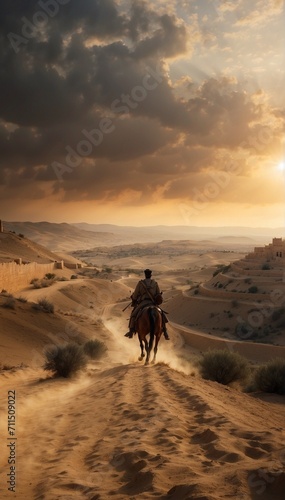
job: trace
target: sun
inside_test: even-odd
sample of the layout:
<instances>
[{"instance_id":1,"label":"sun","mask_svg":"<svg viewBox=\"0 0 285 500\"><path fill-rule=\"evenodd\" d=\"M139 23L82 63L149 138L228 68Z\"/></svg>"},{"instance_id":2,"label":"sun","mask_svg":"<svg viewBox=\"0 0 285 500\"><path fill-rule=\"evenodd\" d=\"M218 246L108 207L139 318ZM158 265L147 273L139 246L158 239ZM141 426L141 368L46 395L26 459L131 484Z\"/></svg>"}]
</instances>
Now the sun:
<instances>
[{"instance_id":1,"label":"sun","mask_svg":"<svg viewBox=\"0 0 285 500\"><path fill-rule=\"evenodd\" d=\"M279 171L285 171L285 161L281 161L278 165L277 167Z\"/></svg>"}]
</instances>

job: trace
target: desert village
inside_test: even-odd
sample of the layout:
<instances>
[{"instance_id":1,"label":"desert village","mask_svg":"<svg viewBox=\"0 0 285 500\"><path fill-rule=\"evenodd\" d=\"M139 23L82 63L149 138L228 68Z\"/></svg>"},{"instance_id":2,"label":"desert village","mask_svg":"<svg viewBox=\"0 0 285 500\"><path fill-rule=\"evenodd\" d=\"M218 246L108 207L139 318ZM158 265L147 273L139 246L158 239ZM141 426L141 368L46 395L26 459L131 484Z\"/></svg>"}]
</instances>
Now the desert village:
<instances>
[{"instance_id":1,"label":"desert village","mask_svg":"<svg viewBox=\"0 0 285 500\"><path fill-rule=\"evenodd\" d=\"M0 305L1 327L0 376L2 392L15 391L17 404L16 441L17 452L16 469L8 470L9 450L3 447L0 462L0 498L47 500L85 499L90 500L148 500L154 498L165 500L182 500L197 499L283 500L285 484L284 396L276 394L246 393L238 384L226 385L200 378L196 360L209 349L223 349L231 353L238 353L250 363L251 369L276 358L285 359L285 282L284 277L285 241L276 237L267 245L253 248L252 252L226 252L206 249L187 252L168 257L152 254L134 257L133 248L122 257L112 254L111 247L94 266L70 254L55 253L21 235L6 231L1 222L0 245ZM138 361L139 347L137 338L131 340L124 337L130 310L123 312L129 302L131 292L140 276L139 270L151 266L163 290L164 307L168 314L170 342L160 341L156 365L145 367ZM59 346L72 342L81 344L94 338L104 342L108 349L106 358L92 362L76 378L68 379L51 377L43 368L45 349L52 344ZM6 402L1 398L0 445L7 442ZM48 311L37 307L42 299L55 308ZM7 488L14 481L17 486L7 493Z\"/></svg>"}]
</instances>

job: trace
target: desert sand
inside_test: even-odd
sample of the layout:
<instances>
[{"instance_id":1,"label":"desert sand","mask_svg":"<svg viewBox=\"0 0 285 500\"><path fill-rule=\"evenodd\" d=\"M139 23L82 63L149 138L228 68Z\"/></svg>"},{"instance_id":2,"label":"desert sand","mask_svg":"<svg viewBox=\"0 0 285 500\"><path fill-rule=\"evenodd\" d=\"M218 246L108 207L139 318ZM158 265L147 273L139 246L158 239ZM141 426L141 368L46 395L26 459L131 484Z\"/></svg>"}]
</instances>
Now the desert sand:
<instances>
[{"instance_id":1,"label":"desert sand","mask_svg":"<svg viewBox=\"0 0 285 500\"><path fill-rule=\"evenodd\" d=\"M36 290L28 287L13 295L26 298L28 302L17 301L13 309L1 307L7 298L0 296L1 331L0 336L1 351L0 362L6 369L0 371L1 392L0 405L0 441L1 445L0 474L0 498L47 500L87 499L92 500L127 499L218 500L223 499L258 500L284 499L285 483L285 467L284 397L271 394L245 393L238 387L228 387L201 379L195 364L196 356L211 345L236 350L238 346L252 363L269 359L277 353L284 358L285 347L234 341L189 327L189 306L182 275L169 270L160 276L165 298L165 308L169 308L169 331L171 339L168 343L162 337L159 347L156 365L144 366L139 360L139 340L125 338L129 309L123 312L138 276L85 278L56 283L48 288ZM102 340L108 347L107 357L99 362L90 362L88 368L72 379L56 379L43 369L44 351L48 344L61 344L75 340L80 342L92 338ZM208 255L198 269L197 255L188 261L194 281L211 275L213 263L220 262L226 256ZM14 436L9 436L7 425L9 391L16 391L16 431ZM34 310L32 304L44 296L56 306L54 315ZM15 492L9 491L9 457L15 460ZM154 261L148 257L137 259L142 269ZM202 297L196 306L200 315L205 315L205 303ZM179 314L174 312L176 302L180 304ZM179 263L178 256L174 267L183 268Z\"/></svg>"}]
</instances>

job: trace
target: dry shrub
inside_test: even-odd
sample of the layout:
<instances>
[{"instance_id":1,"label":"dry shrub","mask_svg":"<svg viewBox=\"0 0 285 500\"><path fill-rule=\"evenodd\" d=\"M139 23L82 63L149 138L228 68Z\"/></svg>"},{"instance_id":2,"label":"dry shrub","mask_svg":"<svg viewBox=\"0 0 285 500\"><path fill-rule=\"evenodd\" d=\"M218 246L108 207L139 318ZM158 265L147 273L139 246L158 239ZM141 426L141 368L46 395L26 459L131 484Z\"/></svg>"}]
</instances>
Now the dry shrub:
<instances>
[{"instance_id":1,"label":"dry shrub","mask_svg":"<svg viewBox=\"0 0 285 500\"><path fill-rule=\"evenodd\" d=\"M16 306L16 301L14 297L12 296L11 296L6 299L6 300L2 305L2 307L10 309L13 309L14 310Z\"/></svg>"},{"instance_id":2,"label":"dry shrub","mask_svg":"<svg viewBox=\"0 0 285 500\"><path fill-rule=\"evenodd\" d=\"M85 343L83 347L84 351L85 354L92 359L95 360L101 359L105 354L106 356L107 349L106 345L102 342L96 339L92 340L90 340Z\"/></svg>"},{"instance_id":3,"label":"dry shrub","mask_svg":"<svg viewBox=\"0 0 285 500\"><path fill-rule=\"evenodd\" d=\"M224 385L227 385L233 382L246 380L249 374L249 366L247 360L237 353L229 351L225 349L226 350L211 350L204 353L202 359L200 359L199 364L200 373L204 379L215 381Z\"/></svg>"},{"instance_id":4,"label":"dry shrub","mask_svg":"<svg viewBox=\"0 0 285 500\"><path fill-rule=\"evenodd\" d=\"M44 279L49 280L54 280L56 279L56 275L53 273L47 273L46 272L45 277Z\"/></svg>"},{"instance_id":5,"label":"dry shrub","mask_svg":"<svg viewBox=\"0 0 285 500\"><path fill-rule=\"evenodd\" d=\"M37 310L43 311L49 313L54 313L54 305L46 299L39 299L36 304L33 305L33 308Z\"/></svg>"},{"instance_id":6,"label":"dry shrub","mask_svg":"<svg viewBox=\"0 0 285 500\"><path fill-rule=\"evenodd\" d=\"M45 277L43 279L35 278L31 280L30 284L32 284L35 289L39 289L51 286L57 279L56 275L52 273L46 273Z\"/></svg>"},{"instance_id":7,"label":"dry shrub","mask_svg":"<svg viewBox=\"0 0 285 500\"><path fill-rule=\"evenodd\" d=\"M270 361L266 364L258 368L255 373L254 377L254 381L255 389L263 392L272 393L283 395L285 394L285 360L280 358L275 359Z\"/></svg>"},{"instance_id":8,"label":"dry shrub","mask_svg":"<svg viewBox=\"0 0 285 500\"><path fill-rule=\"evenodd\" d=\"M77 372L85 367L87 363L87 359L81 347L74 343L71 343L64 346L58 346L54 345L47 349L45 353L46 360L44 365L44 369L52 372L55 376L68 378L77 373Z\"/></svg>"}]
</instances>

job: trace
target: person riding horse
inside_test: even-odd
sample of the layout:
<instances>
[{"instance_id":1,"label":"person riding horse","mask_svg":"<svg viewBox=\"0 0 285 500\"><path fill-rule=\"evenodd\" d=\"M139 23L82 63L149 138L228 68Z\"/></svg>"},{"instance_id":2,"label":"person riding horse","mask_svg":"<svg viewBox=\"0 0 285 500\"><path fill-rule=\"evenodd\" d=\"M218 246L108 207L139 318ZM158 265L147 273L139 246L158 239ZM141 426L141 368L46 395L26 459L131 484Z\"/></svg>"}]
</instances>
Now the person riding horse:
<instances>
[{"instance_id":1,"label":"person riding horse","mask_svg":"<svg viewBox=\"0 0 285 500\"><path fill-rule=\"evenodd\" d=\"M146 306L152 304L158 305L162 303L162 294L156 281L151 278L152 272L149 268L144 271L145 279L138 282L134 291L132 295L131 295L133 311L132 311L129 322L129 331L125 335L125 337L132 338L135 333L135 323L138 313ZM166 340L169 340L169 336L166 328L166 324L168 320L164 312L161 310L162 318L162 327L164 336Z\"/></svg>"}]
</instances>

